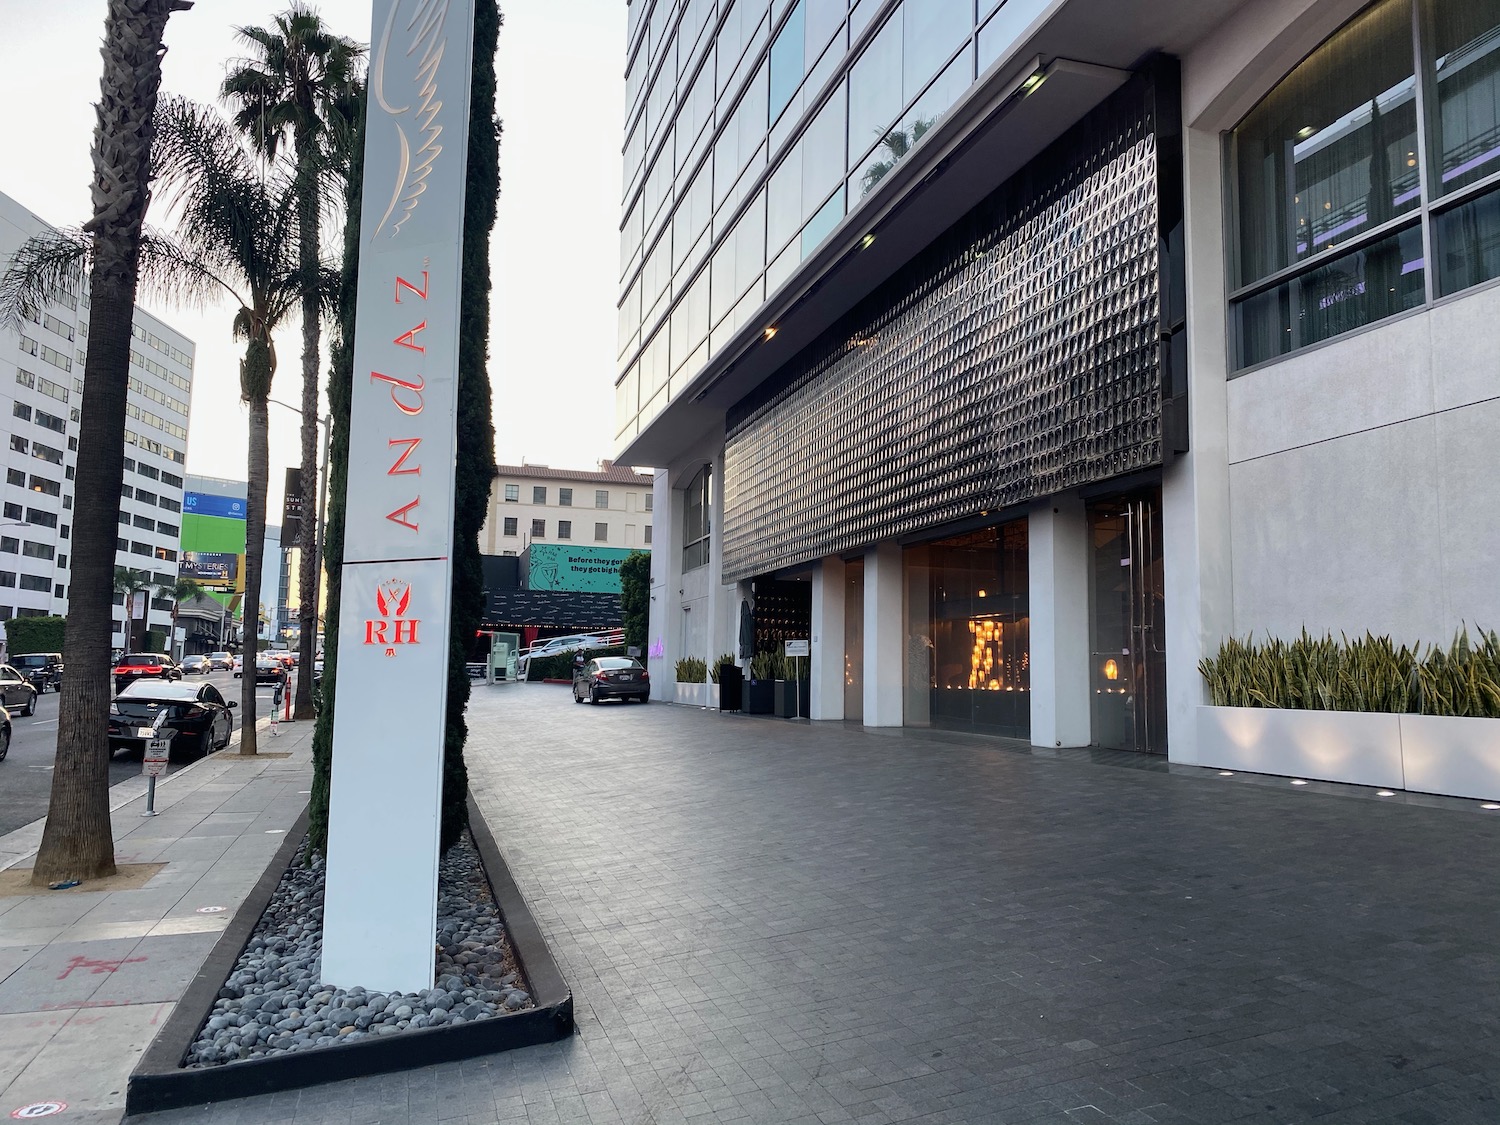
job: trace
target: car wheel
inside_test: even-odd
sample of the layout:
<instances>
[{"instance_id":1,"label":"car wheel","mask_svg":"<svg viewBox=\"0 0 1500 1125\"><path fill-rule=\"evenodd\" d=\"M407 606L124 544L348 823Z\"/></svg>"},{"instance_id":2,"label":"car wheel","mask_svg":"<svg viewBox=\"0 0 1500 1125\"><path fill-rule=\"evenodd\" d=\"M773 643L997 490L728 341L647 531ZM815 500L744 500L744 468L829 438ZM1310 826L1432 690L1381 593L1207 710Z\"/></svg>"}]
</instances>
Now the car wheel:
<instances>
[{"instance_id":1,"label":"car wheel","mask_svg":"<svg viewBox=\"0 0 1500 1125\"><path fill-rule=\"evenodd\" d=\"M650 699L648 694L643 694L637 697L639 702L643 704L649 703Z\"/></svg>"},{"instance_id":2,"label":"car wheel","mask_svg":"<svg viewBox=\"0 0 1500 1125\"><path fill-rule=\"evenodd\" d=\"M33 715L35 710L35 695L33 694L28 696L23 708L21 714L28 717Z\"/></svg>"},{"instance_id":3,"label":"car wheel","mask_svg":"<svg viewBox=\"0 0 1500 1125\"><path fill-rule=\"evenodd\" d=\"M8 726L0 730L0 761L4 761L7 757L11 739L11 730Z\"/></svg>"},{"instance_id":4,"label":"car wheel","mask_svg":"<svg viewBox=\"0 0 1500 1125\"><path fill-rule=\"evenodd\" d=\"M589 697L588 701L590 705L597 705L599 701L597 690L592 687L589 690Z\"/></svg>"}]
</instances>

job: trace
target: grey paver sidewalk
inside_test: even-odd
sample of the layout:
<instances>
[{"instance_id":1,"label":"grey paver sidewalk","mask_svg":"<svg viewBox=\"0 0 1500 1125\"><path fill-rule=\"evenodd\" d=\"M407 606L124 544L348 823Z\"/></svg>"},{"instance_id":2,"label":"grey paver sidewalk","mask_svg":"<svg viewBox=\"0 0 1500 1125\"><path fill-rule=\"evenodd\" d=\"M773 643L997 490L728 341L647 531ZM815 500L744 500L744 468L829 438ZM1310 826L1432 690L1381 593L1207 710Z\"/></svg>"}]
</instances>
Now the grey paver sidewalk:
<instances>
[{"instance_id":1,"label":"grey paver sidewalk","mask_svg":"<svg viewBox=\"0 0 1500 1125\"><path fill-rule=\"evenodd\" d=\"M1025 755L980 738L732 717L668 706L571 706L565 687L475 692L469 765L474 792L576 995L579 1034L566 1043L149 1118L151 1125L397 1125L527 1123L1019 1123L1456 1125L1500 1120L1500 947L1496 947L1500 817L1457 802L1430 808L1188 772L1092 765L1085 754Z\"/></svg>"},{"instance_id":2,"label":"grey paver sidewalk","mask_svg":"<svg viewBox=\"0 0 1500 1125\"><path fill-rule=\"evenodd\" d=\"M69 1108L49 1121L114 1123L122 1117L128 1076L305 805L311 774L311 723L282 724L274 739L260 726L260 750L291 756L238 760L238 733L228 749L170 773L158 782L155 818L143 818L145 784L123 783L111 791L117 862L166 864L140 889L0 897L0 1118L38 1100L65 1102ZM40 838L40 821L0 838L0 868L29 867ZM226 908L214 913L197 912L210 906Z\"/></svg>"}]
</instances>

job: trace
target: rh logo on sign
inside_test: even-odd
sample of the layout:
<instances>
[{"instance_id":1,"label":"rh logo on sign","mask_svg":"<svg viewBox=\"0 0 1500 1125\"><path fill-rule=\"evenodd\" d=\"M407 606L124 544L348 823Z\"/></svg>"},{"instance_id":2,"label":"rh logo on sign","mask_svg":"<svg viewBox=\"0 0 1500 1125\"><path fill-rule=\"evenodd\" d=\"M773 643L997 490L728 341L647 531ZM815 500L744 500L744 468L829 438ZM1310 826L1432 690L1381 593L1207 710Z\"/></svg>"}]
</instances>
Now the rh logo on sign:
<instances>
[{"instance_id":1,"label":"rh logo on sign","mask_svg":"<svg viewBox=\"0 0 1500 1125\"><path fill-rule=\"evenodd\" d=\"M398 579L388 579L377 586L375 596L377 617L366 620L364 645L384 645L386 657L396 656L396 646L418 644L419 619L407 617L412 595L410 584Z\"/></svg>"}]
</instances>

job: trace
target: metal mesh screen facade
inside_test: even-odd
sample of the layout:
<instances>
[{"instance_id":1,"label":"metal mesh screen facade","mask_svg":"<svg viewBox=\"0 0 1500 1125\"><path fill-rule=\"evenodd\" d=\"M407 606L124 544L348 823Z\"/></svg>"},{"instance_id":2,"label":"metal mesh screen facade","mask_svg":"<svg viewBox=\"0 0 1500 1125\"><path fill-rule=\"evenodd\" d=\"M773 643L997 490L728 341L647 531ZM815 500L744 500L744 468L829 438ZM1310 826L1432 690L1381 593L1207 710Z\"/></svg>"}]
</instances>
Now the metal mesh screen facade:
<instances>
[{"instance_id":1,"label":"metal mesh screen facade","mask_svg":"<svg viewBox=\"0 0 1500 1125\"><path fill-rule=\"evenodd\" d=\"M1025 170L971 212L771 381L729 413L725 460L724 581L739 580L1161 464L1163 456L1158 160L1154 105L1146 84L1136 82L1094 112Z\"/></svg>"}]
</instances>

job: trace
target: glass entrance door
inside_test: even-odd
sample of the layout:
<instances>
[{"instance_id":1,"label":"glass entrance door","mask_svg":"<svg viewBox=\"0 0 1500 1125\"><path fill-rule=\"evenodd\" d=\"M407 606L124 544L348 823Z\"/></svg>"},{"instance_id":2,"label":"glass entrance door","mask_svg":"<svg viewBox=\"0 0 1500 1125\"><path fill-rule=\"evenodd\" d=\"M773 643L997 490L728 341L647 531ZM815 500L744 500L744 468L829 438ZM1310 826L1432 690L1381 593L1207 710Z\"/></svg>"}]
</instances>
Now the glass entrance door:
<instances>
[{"instance_id":1,"label":"glass entrance door","mask_svg":"<svg viewBox=\"0 0 1500 1125\"><path fill-rule=\"evenodd\" d=\"M1102 747L1162 754L1166 752L1166 683L1163 567L1161 545L1160 487L1096 501L1087 505L1091 555L1091 672L1093 743Z\"/></svg>"}]
</instances>

